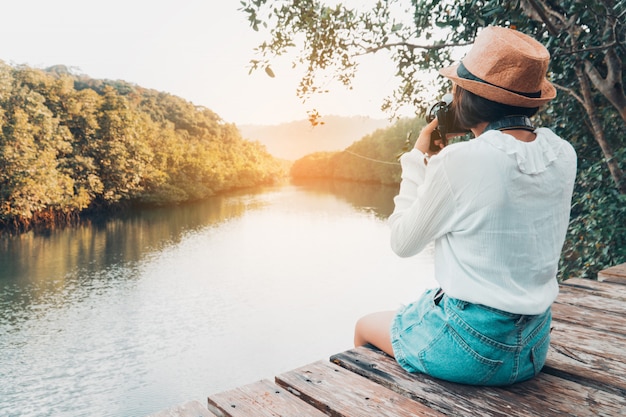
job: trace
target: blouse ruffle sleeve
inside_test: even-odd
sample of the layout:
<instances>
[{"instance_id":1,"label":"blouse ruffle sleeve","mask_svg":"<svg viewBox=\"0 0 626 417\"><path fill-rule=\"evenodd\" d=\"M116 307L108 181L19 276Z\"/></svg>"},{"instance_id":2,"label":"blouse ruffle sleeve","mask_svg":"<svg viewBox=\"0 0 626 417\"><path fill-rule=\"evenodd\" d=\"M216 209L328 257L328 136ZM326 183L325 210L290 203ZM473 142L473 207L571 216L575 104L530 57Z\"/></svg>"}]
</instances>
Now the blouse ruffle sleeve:
<instances>
[{"instance_id":1,"label":"blouse ruffle sleeve","mask_svg":"<svg viewBox=\"0 0 626 417\"><path fill-rule=\"evenodd\" d=\"M399 193L394 199L395 209L389 219L391 230L391 247L396 254L402 257L407 257L415 255L425 248L433 240L449 231L446 227L449 223L454 210L454 199L442 161L446 149L442 150L440 154L432 157L427 166L424 162L424 155L416 149L401 156L402 176Z\"/></svg>"}]
</instances>

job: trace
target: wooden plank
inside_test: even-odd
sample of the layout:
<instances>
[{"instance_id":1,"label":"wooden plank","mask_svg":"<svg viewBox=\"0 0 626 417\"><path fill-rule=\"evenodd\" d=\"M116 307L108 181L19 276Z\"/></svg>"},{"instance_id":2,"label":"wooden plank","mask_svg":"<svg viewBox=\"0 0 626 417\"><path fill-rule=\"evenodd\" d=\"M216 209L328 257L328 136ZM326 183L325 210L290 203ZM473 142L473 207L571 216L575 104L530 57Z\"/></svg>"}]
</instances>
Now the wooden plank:
<instances>
[{"instance_id":1,"label":"wooden plank","mask_svg":"<svg viewBox=\"0 0 626 417\"><path fill-rule=\"evenodd\" d=\"M417 402L412 400L347 370L326 361L320 361L286 373L276 377L276 382L296 395L329 415L338 417L343 416L412 417L416 416L431 417L438 417L443 415Z\"/></svg>"},{"instance_id":2,"label":"wooden plank","mask_svg":"<svg viewBox=\"0 0 626 417\"><path fill-rule=\"evenodd\" d=\"M571 286L561 285L559 294L556 301L557 303L561 303L580 306L585 308L594 309L600 311L606 311L620 315L626 315L626 301L619 299L609 298L593 294L588 290Z\"/></svg>"},{"instance_id":3,"label":"wooden plank","mask_svg":"<svg viewBox=\"0 0 626 417\"><path fill-rule=\"evenodd\" d=\"M604 282L610 282L618 284L626 285L626 263L622 263L624 264L617 265L601 271L598 274L598 280Z\"/></svg>"},{"instance_id":4,"label":"wooden plank","mask_svg":"<svg viewBox=\"0 0 626 417\"><path fill-rule=\"evenodd\" d=\"M186 403L179 405L173 407L150 415L147 417L216 417L216 415L212 413L204 406L200 402L196 401L191 401Z\"/></svg>"},{"instance_id":5,"label":"wooden plank","mask_svg":"<svg viewBox=\"0 0 626 417\"><path fill-rule=\"evenodd\" d=\"M605 415L609 416L626 415L626 400L624 396L586 386L546 373L541 373L531 380L508 387L479 387L456 384L434 379L426 375L409 373L400 368L394 359L379 351L366 347L359 347L331 357L333 362L414 400L421 402L431 408L451 416L518 416L541 415L574 415L579 417Z\"/></svg>"},{"instance_id":6,"label":"wooden plank","mask_svg":"<svg viewBox=\"0 0 626 417\"><path fill-rule=\"evenodd\" d=\"M617 300L626 301L626 285L620 285L610 282L602 282L594 280L577 278L572 278L561 283L561 288L565 287L568 288L572 287L584 290L589 294Z\"/></svg>"},{"instance_id":7,"label":"wooden plank","mask_svg":"<svg viewBox=\"0 0 626 417\"><path fill-rule=\"evenodd\" d=\"M549 355L544 368L544 372L570 379L579 383L622 395L626 395L626 336L615 333L609 333L586 326L557 320L553 322Z\"/></svg>"},{"instance_id":8,"label":"wooden plank","mask_svg":"<svg viewBox=\"0 0 626 417\"><path fill-rule=\"evenodd\" d=\"M560 376L577 382L586 385L618 394L622 396L626 394L626 338L623 317L604 312L587 309L577 306L553 304L553 321L549 354L543 371L550 374Z\"/></svg>"},{"instance_id":9,"label":"wooden plank","mask_svg":"<svg viewBox=\"0 0 626 417\"><path fill-rule=\"evenodd\" d=\"M620 315L604 311L594 309L590 309L570 304L554 303L552 306L552 316L555 321L567 322L581 326L591 327L599 331L614 333L622 335L626 335L626 327L624 317Z\"/></svg>"},{"instance_id":10,"label":"wooden plank","mask_svg":"<svg viewBox=\"0 0 626 417\"><path fill-rule=\"evenodd\" d=\"M626 396L626 364L622 362L612 360L608 360L571 347L567 347L551 344L547 359L542 372L546 373L577 382L577 383L612 393L622 397Z\"/></svg>"},{"instance_id":11,"label":"wooden plank","mask_svg":"<svg viewBox=\"0 0 626 417\"><path fill-rule=\"evenodd\" d=\"M586 352L609 360L626 362L626 336L611 333L607 333L593 329L589 326L578 326L570 323L558 321L553 321L551 335L551 344Z\"/></svg>"},{"instance_id":12,"label":"wooden plank","mask_svg":"<svg viewBox=\"0 0 626 417\"><path fill-rule=\"evenodd\" d=\"M279 416L288 417L325 417L326 415L268 380L263 380L256 383L250 384L228 391L212 395L208 399L208 407L217 417L275 417Z\"/></svg>"}]
</instances>

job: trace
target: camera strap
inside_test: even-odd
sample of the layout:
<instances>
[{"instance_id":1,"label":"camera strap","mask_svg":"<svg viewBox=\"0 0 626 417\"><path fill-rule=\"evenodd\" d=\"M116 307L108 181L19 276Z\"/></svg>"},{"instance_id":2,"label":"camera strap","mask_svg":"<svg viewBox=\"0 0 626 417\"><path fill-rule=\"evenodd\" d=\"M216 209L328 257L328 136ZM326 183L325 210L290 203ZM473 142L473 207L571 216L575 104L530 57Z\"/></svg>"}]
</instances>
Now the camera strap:
<instances>
[{"instance_id":1,"label":"camera strap","mask_svg":"<svg viewBox=\"0 0 626 417\"><path fill-rule=\"evenodd\" d=\"M489 130L498 130L519 129L531 131L535 131L535 127L527 116L517 115L512 116L507 116L499 120L489 123L483 132L483 133Z\"/></svg>"}]
</instances>

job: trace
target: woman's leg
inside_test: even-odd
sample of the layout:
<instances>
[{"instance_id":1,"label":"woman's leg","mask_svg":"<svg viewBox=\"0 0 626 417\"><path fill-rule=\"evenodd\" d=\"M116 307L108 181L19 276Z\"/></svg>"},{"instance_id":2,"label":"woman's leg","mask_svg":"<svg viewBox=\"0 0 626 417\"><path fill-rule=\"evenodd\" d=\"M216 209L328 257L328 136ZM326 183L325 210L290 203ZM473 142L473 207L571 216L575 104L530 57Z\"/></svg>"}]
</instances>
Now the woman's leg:
<instances>
[{"instance_id":1,"label":"woman's leg","mask_svg":"<svg viewBox=\"0 0 626 417\"><path fill-rule=\"evenodd\" d=\"M354 341L355 347L362 346L369 343L375 346L391 356L394 356L390 333L391 325L396 313L395 311L384 311L370 314L363 317L357 321L355 328Z\"/></svg>"}]
</instances>

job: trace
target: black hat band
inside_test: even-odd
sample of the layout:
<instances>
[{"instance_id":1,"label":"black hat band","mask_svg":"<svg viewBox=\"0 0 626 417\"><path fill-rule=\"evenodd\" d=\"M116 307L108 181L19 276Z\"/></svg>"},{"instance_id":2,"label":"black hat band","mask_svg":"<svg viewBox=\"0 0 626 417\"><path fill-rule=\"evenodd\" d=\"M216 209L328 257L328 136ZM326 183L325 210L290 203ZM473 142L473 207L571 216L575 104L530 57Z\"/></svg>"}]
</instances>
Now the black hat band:
<instances>
[{"instance_id":1,"label":"black hat band","mask_svg":"<svg viewBox=\"0 0 626 417\"><path fill-rule=\"evenodd\" d=\"M541 98L541 91L528 93L512 90L502 87L496 85L488 82L474 75L466 69L466 68L461 61L457 69L457 75L462 78L468 80L480 82L486 84L508 91L515 94L530 98Z\"/></svg>"}]
</instances>

